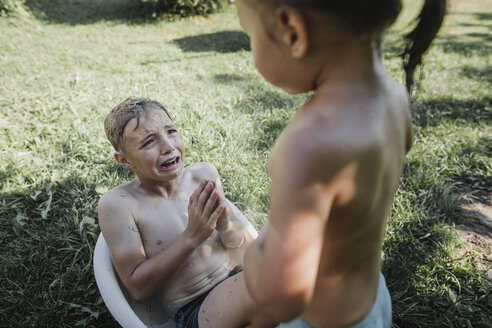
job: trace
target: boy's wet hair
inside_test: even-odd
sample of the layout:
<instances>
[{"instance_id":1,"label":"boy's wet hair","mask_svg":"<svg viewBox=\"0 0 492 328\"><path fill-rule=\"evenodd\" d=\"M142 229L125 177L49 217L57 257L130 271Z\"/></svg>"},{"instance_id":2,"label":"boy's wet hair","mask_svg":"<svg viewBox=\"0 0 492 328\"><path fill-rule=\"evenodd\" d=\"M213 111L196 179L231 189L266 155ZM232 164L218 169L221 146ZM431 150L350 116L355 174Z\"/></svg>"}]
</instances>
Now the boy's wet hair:
<instances>
[{"instance_id":1,"label":"boy's wet hair","mask_svg":"<svg viewBox=\"0 0 492 328\"><path fill-rule=\"evenodd\" d=\"M106 117L104 121L104 127L106 135L113 147L117 151L125 151L123 134L126 126L134 117L137 121L137 125L136 128L138 128L140 116L144 115L153 109L162 109L168 116L172 121L172 119L167 110L163 105L156 101L153 101L141 98L127 98L127 99L112 109L112 110Z\"/></svg>"},{"instance_id":2,"label":"boy's wet hair","mask_svg":"<svg viewBox=\"0 0 492 328\"><path fill-rule=\"evenodd\" d=\"M335 16L346 22L346 26L356 32L368 32L386 28L393 24L396 20L402 8L402 0L377 0L373 1L369 0L253 0L257 3L261 3L276 7L283 5L288 5L303 10L315 10L325 12ZM446 0L425 0L422 10L417 19L417 24L414 30L405 36L405 47L404 51L401 55L404 62L403 66L405 71L407 88L409 92L414 83L414 72L416 68L422 61L422 57L434 39L442 24L446 10Z\"/></svg>"}]
</instances>

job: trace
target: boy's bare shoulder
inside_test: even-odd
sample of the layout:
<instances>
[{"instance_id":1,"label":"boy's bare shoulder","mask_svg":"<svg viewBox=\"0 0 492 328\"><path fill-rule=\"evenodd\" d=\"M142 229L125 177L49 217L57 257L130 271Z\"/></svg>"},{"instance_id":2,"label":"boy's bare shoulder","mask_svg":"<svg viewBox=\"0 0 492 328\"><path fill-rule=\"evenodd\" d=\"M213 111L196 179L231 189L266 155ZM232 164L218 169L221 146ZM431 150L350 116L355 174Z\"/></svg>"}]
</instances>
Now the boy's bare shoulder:
<instances>
[{"instance_id":1,"label":"boy's bare shoulder","mask_svg":"<svg viewBox=\"0 0 492 328\"><path fill-rule=\"evenodd\" d=\"M198 162L190 165L186 168L186 173L190 176L192 180L198 183L204 179L211 180L216 180L219 176L217 170L213 164L206 162Z\"/></svg>"},{"instance_id":2,"label":"boy's bare shoulder","mask_svg":"<svg viewBox=\"0 0 492 328\"><path fill-rule=\"evenodd\" d=\"M100 215L106 213L118 213L123 210L127 210L131 208L136 200L135 194L132 189L133 181L124 185L119 186L109 191L101 197L98 204L98 208L100 220L105 217L111 217L108 215Z\"/></svg>"}]
</instances>

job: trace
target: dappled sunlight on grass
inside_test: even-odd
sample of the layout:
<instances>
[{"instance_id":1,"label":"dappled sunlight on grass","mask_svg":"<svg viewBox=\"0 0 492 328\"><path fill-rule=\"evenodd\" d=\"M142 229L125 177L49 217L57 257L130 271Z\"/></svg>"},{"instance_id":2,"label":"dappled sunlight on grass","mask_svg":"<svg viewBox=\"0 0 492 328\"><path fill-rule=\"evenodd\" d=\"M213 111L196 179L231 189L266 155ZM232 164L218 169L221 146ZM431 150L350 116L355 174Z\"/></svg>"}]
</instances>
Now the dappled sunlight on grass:
<instances>
[{"instance_id":1,"label":"dappled sunlight on grass","mask_svg":"<svg viewBox=\"0 0 492 328\"><path fill-rule=\"evenodd\" d=\"M83 2L69 1L56 8L39 8L37 18L0 19L0 111L0 233L2 244L0 322L10 327L57 326L114 327L115 323L102 303L93 280L91 256L98 231L96 209L99 198L106 191L132 179L133 175L116 164L112 157L113 151L104 135L102 119L115 105L130 96L146 97L165 103L175 121L186 146L186 164L198 161L212 162L220 173L226 195L260 229L268 214L270 183L265 166L274 142L300 106L311 95L291 96L268 85L255 70L246 35L241 32L233 6L216 15L183 19L130 20L120 15L108 16L95 8L77 13ZM492 189L491 39L492 17L487 0L453 0L442 32L424 60L424 66L417 74L419 85L413 96L412 109L415 143L405 162L400 186L390 217L385 241L383 267L394 303L394 327L487 327L492 320L491 279L475 264L473 252L462 253L463 245L457 238L453 225L469 214L462 207L475 203L489 205ZM402 34L409 32L422 1L405 1L404 13L385 38L384 61L393 77L403 82L400 54L403 48ZM111 9L110 2L92 0L84 4L97 3ZM71 10L71 16L59 17L64 10ZM52 323L53 313L57 314L57 323ZM35 2L43 7L47 1Z\"/></svg>"}]
</instances>

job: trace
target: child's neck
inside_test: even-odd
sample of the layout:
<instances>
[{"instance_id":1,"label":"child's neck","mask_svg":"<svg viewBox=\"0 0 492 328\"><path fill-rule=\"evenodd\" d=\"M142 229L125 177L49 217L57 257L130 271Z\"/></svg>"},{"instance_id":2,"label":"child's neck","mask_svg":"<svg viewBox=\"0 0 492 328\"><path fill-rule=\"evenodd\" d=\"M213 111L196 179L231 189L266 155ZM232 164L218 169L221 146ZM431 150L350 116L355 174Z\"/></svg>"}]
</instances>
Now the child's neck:
<instances>
[{"instance_id":1,"label":"child's neck","mask_svg":"<svg viewBox=\"0 0 492 328\"><path fill-rule=\"evenodd\" d=\"M353 38L339 44L328 46L332 49L326 49L322 55L320 69L315 82L315 93L322 91L326 88L368 85L383 74L385 71L381 56L381 41L379 37L368 37Z\"/></svg>"},{"instance_id":2,"label":"child's neck","mask_svg":"<svg viewBox=\"0 0 492 328\"><path fill-rule=\"evenodd\" d=\"M161 180L160 182L153 180L152 181L148 180L142 179L137 176L135 179L135 181L138 187L148 194L167 199L171 199L175 198L179 194L180 176L178 178L163 182Z\"/></svg>"}]
</instances>

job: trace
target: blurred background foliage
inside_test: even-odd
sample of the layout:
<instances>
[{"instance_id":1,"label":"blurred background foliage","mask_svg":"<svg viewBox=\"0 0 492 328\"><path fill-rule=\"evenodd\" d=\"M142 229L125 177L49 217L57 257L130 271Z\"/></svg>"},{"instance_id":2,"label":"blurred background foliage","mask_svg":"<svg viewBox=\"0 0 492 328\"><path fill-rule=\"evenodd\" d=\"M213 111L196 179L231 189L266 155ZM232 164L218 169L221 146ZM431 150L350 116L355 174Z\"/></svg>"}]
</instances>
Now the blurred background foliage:
<instances>
[{"instance_id":1,"label":"blurred background foliage","mask_svg":"<svg viewBox=\"0 0 492 328\"><path fill-rule=\"evenodd\" d=\"M151 20L157 18L185 17L199 15L207 15L220 11L228 1L226 0L82 0L0 0L0 16L7 16L15 17L24 16L33 16L36 18L59 23L68 22L87 22L99 20L106 18L113 19Z\"/></svg>"}]
</instances>

